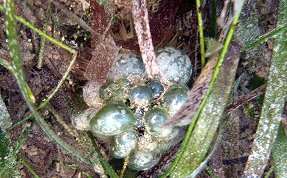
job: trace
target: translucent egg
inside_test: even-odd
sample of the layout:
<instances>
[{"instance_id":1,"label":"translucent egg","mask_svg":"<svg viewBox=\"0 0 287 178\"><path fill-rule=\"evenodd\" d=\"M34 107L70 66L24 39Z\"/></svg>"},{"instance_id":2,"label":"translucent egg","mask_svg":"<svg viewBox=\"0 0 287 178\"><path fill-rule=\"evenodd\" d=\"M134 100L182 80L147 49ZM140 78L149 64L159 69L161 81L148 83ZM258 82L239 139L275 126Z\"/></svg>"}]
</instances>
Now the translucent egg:
<instances>
[{"instance_id":1,"label":"translucent egg","mask_svg":"<svg viewBox=\"0 0 287 178\"><path fill-rule=\"evenodd\" d=\"M159 98L161 94L164 90L164 88L160 81L156 80L152 80L154 81L147 82L149 83L147 84L151 89L153 93L153 98L155 99Z\"/></svg>"},{"instance_id":2,"label":"translucent egg","mask_svg":"<svg viewBox=\"0 0 287 178\"><path fill-rule=\"evenodd\" d=\"M76 114L74 114L71 118L72 125L78 130L90 130L90 123L91 119L95 116L99 109L97 108L89 108L84 111L80 113Z\"/></svg>"},{"instance_id":3,"label":"translucent egg","mask_svg":"<svg viewBox=\"0 0 287 178\"><path fill-rule=\"evenodd\" d=\"M120 88L120 89L115 90L112 94L109 100L110 101L120 101L125 102L125 100L127 97L127 92L125 92L125 90Z\"/></svg>"},{"instance_id":4,"label":"translucent egg","mask_svg":"<svg viewBox=\"0 0 287 178\"><path fill-rule=\"evenodd\" d=\"M163 100L162 104L164 108L168 111L171 116L172 116L179 110L183 103L187 100L187 96L188 88L184 86L176 85L171 87L165 92L165 93L163 96Z\"/></svg>"},{"instance_id":5,"label":"translucent egg","mask_svg":"<svg viewBox=\"0 0 287 178\"><path fill-rule=\"evenodd\" d=\"M99 92L99 94L100 98L101 98L106 101L108 101L110 98L114 90L117 89L117 84L116 86L115 82L114 82L109 81L105 83L100 87Z\"/></svg>"},{"instance_id":6,"label":"translucent egg","mask_svg":"<svg viewBox=\"0 0 287 178\"><path fill-rule=\"evenodd\" d=\"M125 132L121 134L115 136L115 144L113 148L112 149L112 156L115 158L119 158L117 159L123 158L129 155L132 150L136 147L137 141L137 137L136 133L132 130L128 132Z\"/></svg>"},{"instance_id":7,"label":"translucent egg","mask_svg":"<svg viewBox=\"0 0 287 178\"><path fill-rule=\"evenodd\" d=\"M137 86L131 90L129 98L132 106L139 108L143 108L146 107L151 104L152 98L152 92L150 88L146 86L139 86L141 85Z\"/></svg>"},{"instance_id":8,"label":"translucent egg","mask_svg":"<svg viewBox=\"0 0 287 178\"><path fill-rule=\"evenodd\" d=\"M139 150L132 154L129 160L128 167L135 170L145 170L149 169L158 163L159 159L160 159L159 155L155 155L154 153L142 150Z\"/></svg>"},{"instance_id":9,"label":"translucent egg","mask_svg":"<svg viewBox=\"0 0 287 178\"><path fill-rule=\"evenodd\" d=\"M186 129L184 128L176 127L172 130L171 134L170 134L166 137L163 139L169 142L173 145L177 144L178 143L184 138L186 133Z\"/></svg>"},{"instance_id":10,"label":"translucent egg","mask_svg":"<svg viewBox=\"0 0 287 178\"><path fill-rule=\"evenodd\" d=\"M166 137L161 139L161 140L157 141L159 142L158 145L157 150L162 153L169 150L171 147L177 144L182 140L183 140L184 137L186 132L186 129L177 127L175 128L173 128L172 132Z\"/></svg>"},{"instance_id":11,"label":"translucent egg","mask_svg":"<svg viewBox=\"0 0 287 178\"><path fill-rule=\"evenodd\" d=\"M131 110L127 108L124 104L120 103L109 103L102 107L91 121L90 123L91 129L94 133L110 136L119 134L120 133L124 132L131 129L134 125L136 120Z\"/></svg>"},{"instance_id":12,"label":"translucent egg","mask_svg":"<svg viewBox=\"0 0 287 178\"><path fill-rule=\"evenodd\" d=\"M162 153L163 151L160 149L158 149L162 146L160 146L162 143L161 144L161 140L163 140L163 138L155 137L152 136L146 133L144 133L146 134L138 138L138 145L137 150L142 150L153 153L153 154L158 155Z\"/></svg>"},{"instance_id":13,"label":"translucent egg","mask_svg":"<svg viewBox=\"0 0 287 178\"><path fill-rule=\"evenodd\" d=\"M112 81L108 81L100 87L99 91L99 95L102 100L107 101L120 101L125 102L125 99L127 99L130 88L131 87L129 81L126 79L118 79L120 80Z\"/></svg>"},{"instance_id":14,"label":"translucent egg","mask_svg":"<svg viewBox=\"0 0 287 178\"><path fill-rule=\"evenodd\" d=\"M168 121L169 117L168 113L164 110L160 108L153 108L149 110L148 110L144 117L145 121L146 127L148 131L152 136L159 137L165 137L169 135L172 131L172 126L162 126Z\"/></svg>"},{"instance_id":15,"label":"translucent egg","mask_svg":"<svg viewBox=\"0 0 287 178\"><path fill-rule=\"evenodd\" d=\"M164 83L169 85L172 84L178 84L185 85L189 80L191 75L192 69L192 65L190 60L188 56L183 52L174 48L170 47L166 47L158 51L156 61L157 61L157 65L160 66L159 69L162 79Z\"/></svg>"},{"instance_id":16,"label":"translucent egg","mask_svg":"<svg viewBox=\"0 0 287 178\"><path fill-rule=\"evenodd\" d=\"M129 54L119 54L116 58L114 63L111 69L111 71L108 77L111 80L115 80L123 78L128 79L132 84L138 83L147 79L147 74L145 70L144 64L141 58L141 57L135 55Z\"/></svg>"}]
</instances>

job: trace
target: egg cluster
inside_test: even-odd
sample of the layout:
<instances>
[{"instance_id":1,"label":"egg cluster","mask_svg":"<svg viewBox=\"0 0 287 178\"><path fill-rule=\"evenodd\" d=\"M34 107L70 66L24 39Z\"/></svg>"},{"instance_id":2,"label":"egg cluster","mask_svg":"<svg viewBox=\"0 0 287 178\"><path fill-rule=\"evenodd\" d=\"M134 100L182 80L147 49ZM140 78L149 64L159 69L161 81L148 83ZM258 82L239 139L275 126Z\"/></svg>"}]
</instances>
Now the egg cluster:
<instances>
[{"instance_id":1,"label":"egg cluster","mask_svg":"<svg viewBox=\"0 0 287 178\"><path fill-rule=\"evenodd\" d=\"M181 141L185 133L184 129L178 127L165 125L178 110L187 98L187 93L188 89L186 85L191 75L192 67L190 60L186 54L174 48L168 47L157 52L157 61L161 78L160 80L156 78L152 80L148 79L142 59L138 56L129 54L122 54L118 55L112 68L106 83L100 86L94 81L88 82L83 91L84 101L92 107L72 117L72 122L76 129L81 130L90 130L96 135L102 135L112 137L113 143L111 154L114 158L121 159L129 156L129 160L128 167L135 170L146 170L154 166L159 160L163 152L167 151L170 147Z\"/></svg>"}]
</instances>

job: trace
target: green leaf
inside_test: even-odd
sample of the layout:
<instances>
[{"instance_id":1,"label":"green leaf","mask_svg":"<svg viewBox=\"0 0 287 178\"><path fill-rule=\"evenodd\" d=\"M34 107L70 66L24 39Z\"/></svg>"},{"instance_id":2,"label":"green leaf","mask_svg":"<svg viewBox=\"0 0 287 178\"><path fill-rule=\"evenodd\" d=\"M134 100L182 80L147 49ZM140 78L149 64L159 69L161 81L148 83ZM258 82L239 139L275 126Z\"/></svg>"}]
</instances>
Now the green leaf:
<instances>
[{"instance_id":1,"label":"green leaf","mask_svg":"<svg viewBox=\"0 0 287 178\"><path fill-rule=\"evenodd\" d=\"M15 177L20 175L18 165L16 161L14 156L11 160L11 156L12 150L11 141L7 132L4 131L11 126L11 120L9 114L3 101L0 95L0 168L2 169L7 164L8 160L10 165L5 171L2 175L0 172L0 178L3 177Z\"/></svg>"},{"instance_id":2,"label":"green leaf","mask_svg":"<svg viewBox=\"0 0 287 178\"><path fill-rule=\"evenodd\" d=\"M112 167L108 162L103 156L98 147L93 138L93 135L91 131L88 131L87 133L92 142L93 145L97 154L97 155L102 167L104 168L106 174L107 174L112 178L117 178L119 177L115 172Z\"/></svg>"},{"instance_id":3,"label":"green leaf","mask_svg":"<svg viewBox=\"0 0 287 178\"><path fill-rule=\"evenodd\" d=\"M284 106L287 89L287 36L286 31L285 33L281 33L276 36L274 44L274 50L268 77L267 86L260 118L259 124L256 132L251 154L248 159L244 172L244 176L249 177L260 177L263 173L271 152L271 149L276 137L277 132ZM279 8L278 22L277 26L280 27L287 23L287 1L280 1Z\"/></svg>"},{"instance_id":4,"label":"green leaf","mask_svg":"<svg viewBox=\"0 0 287 178\"><path fill-rule=\"evenodd\" d=\"M209 86L209 87L201 103L199 108L193 118L190 118L192 121L189 126L187 133L183 141L180 149L177 155L170 168L162 177L166 177L174 170L178 163L182 158L183 153L188 149L188 144L190 140L190 137L195 126L199 118L201 112L205 105L208 98L212 91L213 87L214 84L218 76L221 67L225 57L226 56L229 45L233 36L236 25L240 16L240 12L243 5L245 1L244 0L239 2L236 7L238 8L233 20L232 25L231 23L230 29L225 40L223 48L220 54L219 58L215 67L213 73ZM182 174L187 174L177 168L177 171L176 170L174 174L175 176L177 172L178 171L184 173ZM190 158L189 156L186 160L188 161ZM189 171L188 174L190 173Z\"/></svg>"},{"instance_id":5,"label":"green leaf","mask_svg":"<svg viewBox=\"0 0 287 178\"><path fill-rule=\"evenodd\" d=\"M273 161L276 177L281 178L286 178L287 176L287 138L284 131L284 126L283 128L282 123L279 128L278 134L275 142L272 149Z\"/></svg>"},{"instance_id":6,"label":"green leaf","mask_svg":"<svg viewBox=\"0 0 287 178\"><path fill-rule=\"evenodd\" d=\"M187 150L183 153L182 158L179 162L175 170L172 172L171 177L185 177L191 174L204 162L212 143L215 137L217 129L221 120L225 107L227 104L230 92L232 87L238 64L240 53L240 49L237 44L233 43L230 48L228 52L227 56L217 77L213 86L213 88L209 96L206 101L205 105L202 110L198 120L190 138L187 146Z\"/></svg>"},{"instance_id":7,"label":"green leaf","mask_svg":"<svg viewBox=\"0 0 287 178\"><path fill-rule=\"evenodd\" d=\"M46 133L49 136L66 151L83 162L84 162L89 165L92 165L92 163L89 159L84 157L78 152L74 149L68 144L58 137L56 133L51 129L50 130L49 126L37 111L37 110L33 102L34 97L31 97L31 91L26 82L24 78L24 73L22 67L22 62L20 58L19 49L17 40L16 21L14 1L12 0L8 0L4 1L5 12L6 28L7 39L8 41L8 45L11 56L14 69L15 69L13 73L17 81L20 90L29 108L38 122ZM71 61L74 61L76 57L76 51L73 56L74 59ZM39 31L34 30L37 32ZM69 46L68 49L70 49ZM72 52L74 51L73 49Z\"/></svg>"}]
</instances>

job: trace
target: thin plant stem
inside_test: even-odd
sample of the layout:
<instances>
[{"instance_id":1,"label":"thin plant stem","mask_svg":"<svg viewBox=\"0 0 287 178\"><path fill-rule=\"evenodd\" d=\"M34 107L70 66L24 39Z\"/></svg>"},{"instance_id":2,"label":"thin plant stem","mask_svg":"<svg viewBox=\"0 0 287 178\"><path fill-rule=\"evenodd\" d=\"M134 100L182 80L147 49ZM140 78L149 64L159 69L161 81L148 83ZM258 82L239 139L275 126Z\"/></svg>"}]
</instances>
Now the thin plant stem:
<instances>
[{"instance_id":1,"label":"thin plant stem","mask_svg":"<svg viewBox=\"0 0 287 178\"><path fill-rule=\"evenodd\" d=\"M41 40L40 47L39 56L38 63L37 67L40 68L42 68L43 62L44 51L46 38L44 37L42 37ZM46 20L44 26L44 31L42 32L46 33L47 32L47 28L51 17L51 13L52 5L50 2L48 9Z\"/></svg>"},{"instance_id":2,"label":"thin plant stem","mask_svg":"<svg viewBox=\"0 0 287 178\"><path fill-rule=\"evenodd\" d=\"M27 22L23 19L22 18L15 15L16 20L17 20L38 33L43 37L46 38L55 44L67 50L73 54L72 59L67 69L62 78L57 85L53 90L49 96L42 102L38 108L39 109L43 108L52 98L56 93L62 85L66 79L74 64L77 56L77 52L73 49L58 41L54 39L40 30L38 29L28 22ZM12 126L12 128L17 126L24 122L33 116L33 114L31 114L29 115L17 123ZM7 62L0 60L0 64L2 65L11 71L11 67L9 68L8 68L9 66ZM4 7L0 5L0 10L3 11L6 9Z\"/></svg>"},{"instance_id":3,"label":"thin plant stem","mask_svg":"<svg viewBox=\"0 0 287 178\"><path fill-rule=\"evenodd\" d=\"M89 32L93 35L102 36L102 35L98 33L91 27L82 19L78 17L75 13L68 10L58 2L54 0L48 0L51 2L60 10L71 20L75 22L85 30Z\"/></svg>"},{"instance_id":4,"label":"thin plant stem","mask_svg":"<svg viewBox=\"0 0 287 178\"><path fill-rule=\"evenodd\" d=\"M269 167L269 169L265 176L263 177L265 178L269 178L274 170L274 165L272 165L270 169Z\"/></svg>"},{"instance_id":5,"label":"thin plant stem","mask_svg":"<svg viewBox=\"0 0 287 178\"><path fill-rule=\"evenodd\" d=\"M121 171L120 178L124 178L125 173L127 166L129 162L129 158L131 157L127 156L124 158L124 163Z\"/></svg>"},{"instance_id":6,"label":"thin plant stem","mask_svg":"<svg viewBox=\"0 0 287 178\"><path fill-rule=\"evenodd\" d=\"M39 178L41 177L36 174L36 173L26 161L24 157L20 154L17 154L17 156L21 161L22 163L34 177Z\"/></svg>"},{"instance_id":7,"label":"thin plant stem","mask_svg":"<svg viewBox=\"0 0 287 178\"><path fill-rule=\"evenodd\" d=\"M14 16L16 20L17 20L31 29L36 32L43 37L44 37L50 41L58 46L59 46L74 54L76 54L76 51L75 50L60 42L56 40L42 31L35 27L31 24L20 17L16 15ZM0 9L1 11L5 11L5 8L1 5L0 4Z\"/></svg>"},{"instance_id":8,"label":"thin plant stem","mask_svg":"<svg viewBox=\"0 0 287 178\"><path fill-rule=\"evenodd\" d=\"M284 26L279 28L277 28L266 34L261 37L261 38L254 42L244 47L242 50L245 51L252 48L257 45L262 43L266 41L270 38L273 37L278 34L282 32L287 31L287 25Z\"/></svg>"},{"instance_id":9,"label":"thin plant stem","mask_svg":"<svg viewBox=\"0 0 287 178\"><path fill-rule=\"evenodd\" d=\"M66 130L71 136L76 138L76 140L80 146L81 146L83 150L85 150L84 147L85 149L84 143L79 139L79 135L71 129L70 128L64 121L63 119L52 106L49 103L47 104L48 108L52 114L53 114L56 119Z\"/></svg>"},{"instance_id":10,"label":"thin plant stem","mask_svg":"<svg viewBox=\"0 0 287 178\"><path fill-rule=\"evenodd\" d=\"M95 141L94 140L93 135L91 131L89 131L87 132L88 136L92 142L93 147L94 145L95 150L98 155L98 158L100 162L106 173L107 174L112 178L117 178L119 177L115 172L108 162L105 159L99 149Z\"/></svg>"},{"instance_id":11,"label":"thin plant stem","mask_svg":"<svg viewBox=\"0 0 287 178\"><path fill-rule=\"evenodd\" d=\"M66 79L69 73L72 69L73 65L75 62L77 54L73 54L72 59L67 69L62 78L57 85L46 99L41 103L37 109L38 110L44 107L53 97L62 85ZM33 116L32 112L31 114L30 114L23 119L18 122L12 126L12 128L17 126L21 124Z\"/></svg>"},{"instance_id":12,"label":"thin plant stem","mask_svg":"<svg viewBox=\"0 0 287 178\"><path fill-rule=\"evenodd\" d=\"M77 166L76 167L75 163L73 163L63 162L64 165L71 168L80 172L88 178L94 178L92 176Z\"/></svg>"},{"instance_id":13,"label":"thin plant stem","mask_svg":"<svg viewBox=\"0 0 287 178\"><path fill-rule=\"evenodd\" d=\"M13 65L12 67L11 64L7 61L4 59L0 58L0 65L4 66L4 67L10 71L12 74L14 71Z\"/></svg>"},{"instance_id":14,"label":"thin plant stem","mask_svg":"<svg viewBox=\"0 0 287 178\"><path fill-rule=\"evenodd\" d=\"M16 156L22 147L32 130L32 128L34 124L34 122L32 122L32 123L28 129L26 134L24 137L23 135L27 128L26 126L24 129L23 128L18 138L17 143L18 143L16 147L14 148L12 154L11 152L11 157L8 159L4 165L0 170L0 175L2 175L4 171L8 168L13 158L16 157Z\"/></svg>"},{"instance_id":15,"label":"thin plant stem","mask_svg":"<svg viewBox=\"0 0 287 178\"><path fill-rule=\"evenodd\" d=\"M236 25L240 16L240 12L238 15L236 15L232 23L229 31L227 36L222 50L216 66L214 70L210 84L205 96L198 110L195 115L193 120L189 126L185 137L183 141L180 149L177 155L170 168L165 174L161 176L163 178L168 176L173 170L176 166L180 159L181 159L182 155L186 149L187 145L188 145L189 139L194 128L202 110L205 104L207 99L211 92L213 87L213 85L217 77L221 67L226 54L233 35L235 30Z\"/></svg>"},{"instance_id":16,"label":"thin plant stem","mask_svg":"<svg viewBox=\"0 0 287 178\"><path fill-rule=\"evenodd\" d=\"M199 30L200 46L201 60L202 70L204 67L206 62L205 59L205 48L204 39L203 22L202 18L201 7L200 0L196 0L197 15L198 17L198 26Z\"/></svg>"},{"instance_id":17,"label":"thin plant stem","mask_svg":"<svg viewBox=\"0 0 287 178\"><path fill-rule=\"evenodd\" d=\"M92 165L92 162L88 159L84 157L79 153L76 151L69 145L60 139L54 131L50 129L48 125L37 111L36 107L34 106L33 101L30 96L29 92L27 89L27 83L25 82L24 75L21 62L19 50L17 39L16 25L15 20L16 22L15 11L14 0L6 0L5 2L4 0L5 9L6 27L6 31L8 42L9 51L10 51L15 71L13 73L17 81L20 90L29 108L33 114L35 118L42 128L46 133L49 136L59 145L66 151L75 157L89 165ZM70 51L74 53L75 53L75 50ZM69 46L68 49L70 49Z\"/></svg>"}]
</instances>

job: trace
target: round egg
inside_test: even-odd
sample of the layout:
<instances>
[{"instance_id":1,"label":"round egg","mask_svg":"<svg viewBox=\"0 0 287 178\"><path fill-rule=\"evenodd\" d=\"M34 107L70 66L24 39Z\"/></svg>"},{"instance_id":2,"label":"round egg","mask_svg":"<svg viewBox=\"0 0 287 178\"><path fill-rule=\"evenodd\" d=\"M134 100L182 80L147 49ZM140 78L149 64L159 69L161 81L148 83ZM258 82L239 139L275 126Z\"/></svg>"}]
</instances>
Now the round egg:
<instances>
[{"instance_id":1,"label":"round egg","mask_svg":"<svg viewBox=\"0 0 287 178\"><path fill-rule=\"evenodd\" d=\"M188 88L184 86L176 85L171 87L164 93L162 100L162 105L168 112L172 117L178 110L179 110L183 103L187 100L187 96Z\"/></svg>"},{"instance_id":2,"label":"round egg","mask_svg":"<svg viewBox=\"0 0 287 178\"><path fill-rule=\"evenodd\" d=\"M101 97L100 96L100 92L99 92L101 85L96 81L92 80L87 82L83 89L83 98L85 102L86 102L88 106L93 107L100 107L103 103L103 101Z\"/></svg>"},{"instance_id":3,"label":"round egg","mask_svg":"<svg viewBox=\"0 0 287 178\"><path fill-rule=\"evenodd\" d=\"M146 73L144 64L140 56L135 55L131 54L119 54L116 58L114 63L109 74L108 78L111 80L115 80L119 79L124 78L128 80L133 84L138 83L147 79L147 73Z\"/></svg>"},{"instance_id":4,"label":"round egg","mask_svg":"<svg viewBox=\"0 0 287 178\"><path fill-rule=\"evenodd\" d=\"M149 82L148 81L147 86L149 86L151 89L153 94L153 98L155 99L159 98L162 93L164 90L164 88L160 81L156 80L153 80Z\"/></svg>"},{"instance_id":5,"label":"round egg","mask_svg":"<svg viewBox=\"0 0 287 178\"><path fill-rule=\"evenodd\" d=\"M136 133L132 130L131 131L125 132L121 134L115 136L115 144L113 148L112 149L112 156L115 158L120 159L125 157L129 155L132 150L136 147L137 141L137 137Z\"/></svg>"},{"instance_id":6,"label":"round egg","mask_svg":"<svg viewBox=\"0 0 287 178\"><path fill-rule=\"evenodd\" d=\"M90 122L91 130L95 133L104 135L109 136L116 135L131 129L134 125L136 120L131 110L127 108L125 104L119 103L108 103L100 109L94 117Z\"/></svg>"},{"instance_id":7,"label":"round egg","mask_svg":"<svg viewBox=\"0 0 287 178\"><path fill-rule=\"evenodd\" d=\"M157 141L159 142L157 149L158 151L162 153L169 150L171 147L177 144L182 140L183 140L184 137L186 132L186 129L177 127L175 128L173 128L172 132L166 137L161 139L161 140Z\"/></svg>"},{"instance_id":8,"label":"round egg","mask_svg":"<svg viewBox=\"0 0 287 178\"><path fill-rule=\"evenodd\" d=\"M148 131L152 136L159 137L165 137L169 135L172 131L172 126L162 126L168 121L169 117L168 113L164 110L160 108L152 108L145 113L144 120Z\"/></svg>"},{"instance_id":9,"label":"round egg","mask_svg":"<svg viewBox=\"0 0 287 178\"><path fill-rule=\"evenodd\" d=\"M86 109L87 110L80 112L82 113L75 114L71 117L71 121L73 126L78 130L90 130L90 123L91 119L95 116L99 109L97 108L90 108Z\"/></svg>"},{"instance_id":10,"label":"round egg","mask_svg":"<svg viewBox=\"0 0 287 178\"><path fill-rule=\"evenodd\" d=\"M114 83L116 82L108 81L102 85L99 90L99 94L100 98L106 101L108 101L112 95L114 91L115 90L117 89L117 85Z\"/></svg>"},{"instance_id":11,"label":"round egg","mask_svg":"<svg viewBox=\"0 0 287 178\"><path fill-rule=\"evenodd\" d=\"M107 101L120 101L125 102L125 99L127 99L130 88L131 87L129 81L126 79L117 79L119 80L112 81L108 81L101 86L99 90L99 95L102 100Z\"/></svg>"},{"instance_id":12,"label":"round egg","mask_svg":"<svg viewBox=\"0 0 287 178\"><path fill-rule=\"evenodd\" d=\"M159 69L161 76L161 78L164 83L168 85L174 84L178 84L185 85L189 81L192 71L192 65L190 60L188 56L183 52L174 48L170 47L165 47L157 52L157 56L156 60L158 67L159 65Z\"/></svg>"},{"instance_id":13,"label":"round egg","mask_svg":"<svg viewBox=\"0 0 287 178\"><path fill-rule=\"evenodd\" d=\"M152 98L152 92L150 88L146 86L143 86L139 85L132 89L129 96L130 101L132 106L139 108L143 108L146 107L151 104Z\"/></svg>"},{"instance_id":14,"label":"round egg","mask_svg":"<svg viewBox=\"0 0 287 178\"><path fill-rule=\"evenodd\" d=\"M160 156L155 154L152 152L147 151L143 150L138 150L131 155L129 160L128 167L134 170L146 170L151 168L159 162Z\"/></svg>"}]
</instances>

